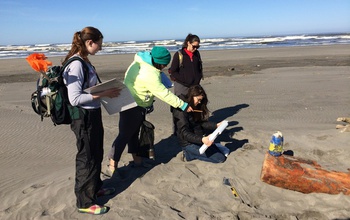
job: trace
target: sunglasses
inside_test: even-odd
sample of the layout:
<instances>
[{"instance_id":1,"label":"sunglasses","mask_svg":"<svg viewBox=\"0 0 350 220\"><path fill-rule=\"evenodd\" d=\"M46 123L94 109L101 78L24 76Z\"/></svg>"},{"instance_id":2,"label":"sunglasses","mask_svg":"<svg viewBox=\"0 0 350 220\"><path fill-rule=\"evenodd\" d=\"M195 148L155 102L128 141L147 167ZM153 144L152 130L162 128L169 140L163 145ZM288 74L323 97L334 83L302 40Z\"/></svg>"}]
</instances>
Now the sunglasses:
<instances>
[{"instance_id":1,"label":"sunglasses","mask_svg":"<svg viewBox=\"0 0 350 220\"><path fill-rule=\"evenodd\" d=\"M191 44L194 49L199 49L200 47L200 45L198 45L196 46Z\"/></svg>"}]
</instances>

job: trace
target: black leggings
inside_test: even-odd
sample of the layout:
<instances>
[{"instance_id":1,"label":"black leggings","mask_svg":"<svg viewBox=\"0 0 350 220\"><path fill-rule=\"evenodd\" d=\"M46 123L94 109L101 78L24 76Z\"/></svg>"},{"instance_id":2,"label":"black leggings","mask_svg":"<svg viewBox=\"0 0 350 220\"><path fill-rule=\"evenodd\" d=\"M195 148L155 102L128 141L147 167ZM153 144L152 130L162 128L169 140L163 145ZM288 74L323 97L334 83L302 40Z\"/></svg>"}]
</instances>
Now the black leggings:
<instances>
[{"instance_id":1,"label":"black leggings","mask_svg":"<svg viewBox=\"0 0 350 220\"><path fill-rule=\"evenodd\" d=\"M119 127L119 133L112 145L112 153L114 148L114 155L110 153L110 158L113 158L117 162L119 161L127 143L128 145L128 153L137 153L139 148L139 134L142 123L145 119L145 113L146 109L138 106L137 107L129 109L125 111L120 112Z\"/></svg>"},{"instance_id":2,"label":"black leggings","mask_svg":"<svg viewBox=\"0 0 350 220\"><path fill-rule=\"evenodd\" d=\"M104 132L101 114L101 108L97 109L85 110L84 118L72 121L71 128L76 137L76 145L78 151L76 157L76 167L75 190L77 201L77 208L87 208L95 204L96 204L96 194L103 184L100 178L101 169L101 165L103 158L103 144Z\"/></svg>"}]
</instances>

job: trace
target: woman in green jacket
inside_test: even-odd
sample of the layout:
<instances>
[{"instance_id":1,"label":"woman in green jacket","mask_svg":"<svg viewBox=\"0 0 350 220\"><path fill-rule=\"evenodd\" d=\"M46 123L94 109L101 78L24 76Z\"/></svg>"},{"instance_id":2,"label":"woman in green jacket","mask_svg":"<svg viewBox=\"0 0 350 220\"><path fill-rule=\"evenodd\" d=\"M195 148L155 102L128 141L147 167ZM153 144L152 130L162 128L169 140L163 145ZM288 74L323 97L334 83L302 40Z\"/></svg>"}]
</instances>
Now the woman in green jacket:
<instances>
[{"instance_id":1,"label":"woman in green jacket","mask_svg":"<svg viewBox=\"0 0 350 220\"><path fill-rule=\"evenodd\" d=\"M143 166L142 158L136 155L139 147L138 135L146 114L153 110L153 102L155 97L167 103L173 107L189 112L193 109L185 102L175 95L162 84L161 77L161 70L165 68L169 63L171 59L171 56L169 52L165 47L156 46L150 51L145 51L139 52L135 55L134 60L128 68L125 74L124 83L130 91L134 99L138 106L137 107L120 112L119 129L119 133L112 146L109 156L110 161L107 172L110 176L116 168L127 143L128 145L128 153L132 154L134 162L134 166Z\"/></svg>"}]
</instances>

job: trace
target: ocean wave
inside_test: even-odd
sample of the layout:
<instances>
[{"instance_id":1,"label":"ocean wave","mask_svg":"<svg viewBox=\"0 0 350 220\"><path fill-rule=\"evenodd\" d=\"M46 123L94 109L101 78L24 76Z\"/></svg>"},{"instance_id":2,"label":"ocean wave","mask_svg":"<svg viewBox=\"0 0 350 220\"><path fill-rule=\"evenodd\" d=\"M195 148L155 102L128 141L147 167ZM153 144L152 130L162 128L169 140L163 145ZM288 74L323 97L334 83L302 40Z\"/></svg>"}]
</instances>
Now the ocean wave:
<instances>
[{"instance_id":1,"label":"ocean wave","mask_svg":"<svg viewBox=\"0 0 350 220\"><path fill-rule=\"evenodd\" d=\"M319 45L346 44L350 44L350 33L342 33L338 34L313 34L307 35L303 34L297 35L275 36L240 37L201 38L201 46L200 50L215 50L243 48L254 48L283 46L284 47L300 46ZM104 42L101 51L97 54L116 54L135 53L144 50L150 50L155 46L164 46L171 51L175 51L181 48L183 40L175 39L167 39L165 40L139 41L109 42ZM67 54L71 47L71 44L65 43L59 43L55 44L44 44L22 45L0 45L0 59L13 58L24 58L33 53L44 53L47 57L58 56L63 56Z\"/></svg>"}]
</instances>

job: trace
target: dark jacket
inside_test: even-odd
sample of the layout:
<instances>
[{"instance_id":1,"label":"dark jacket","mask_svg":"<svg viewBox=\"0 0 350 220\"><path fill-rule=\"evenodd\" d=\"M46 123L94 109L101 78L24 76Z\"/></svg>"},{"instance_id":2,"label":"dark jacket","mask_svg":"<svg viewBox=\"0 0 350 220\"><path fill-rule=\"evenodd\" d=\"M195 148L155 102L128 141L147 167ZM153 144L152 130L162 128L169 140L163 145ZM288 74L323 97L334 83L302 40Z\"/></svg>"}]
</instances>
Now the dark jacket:
<instances>
[{"instance_id":1,"label":"dark jacket","mask_svg":"<svg viewBox=\"0 0 350 220\"><path fill-rule=\"evenodd\" d=\"M203 77L202 66L202 62L201 60L199 51L196 50L193 55L193 60L192 62L189 56L184 50L182 47L181 51L183 55L183 58L182 65L180 65L179 60L179 51L174 54L170 69L171 76L179 83L187 87L189 87L193 85L199 85L201 80Z\"/></svg>"},{"instance_id":2,"label":"dark jacket","mask_svg":"<svg viewBox=\"0 0 350 220\"><path fill-rule=\"evenodd\" d=\"M213 131L217 128L217 124L214 122L209 121L197 122L194 121L192 115L195 114L199 114L197 113L192 113L194 112L189 113L178 109L173 109L173 115L177 130L176 129L178 139L180 143L181 146L184 147L191 144L196 144L200 146L203 144L202 139L205 131L210 130L208 131Z\"/></svg>"}]
</instances>

